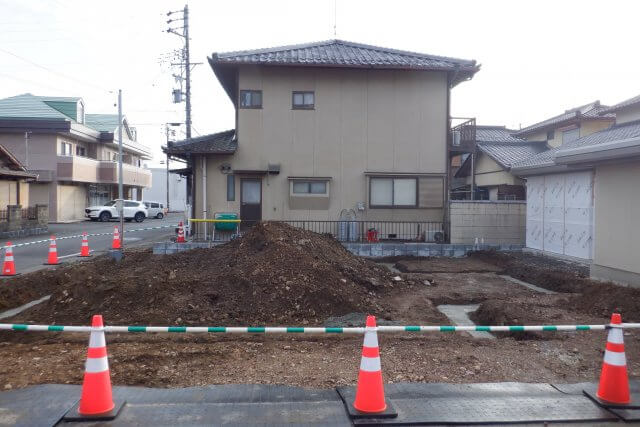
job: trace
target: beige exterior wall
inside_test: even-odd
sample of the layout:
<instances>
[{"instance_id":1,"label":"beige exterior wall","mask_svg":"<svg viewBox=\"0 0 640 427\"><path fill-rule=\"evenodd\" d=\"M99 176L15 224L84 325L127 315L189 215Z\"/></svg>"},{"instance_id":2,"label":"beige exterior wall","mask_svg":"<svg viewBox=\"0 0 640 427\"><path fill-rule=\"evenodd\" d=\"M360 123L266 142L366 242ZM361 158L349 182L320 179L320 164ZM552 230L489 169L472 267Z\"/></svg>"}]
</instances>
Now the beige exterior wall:
<instances>
[{"instance_id":1,"label":"beige exterior wall","mask_svg":"<svg viewBox=\"0 0 640 427\"><path fill-rule=\"evenodd\" d=\"M35 183L31 182L29 185L29 202L31 206L38 204L49 204L49 189L52 184L46 183Z\"/></svg>"},{"instance_id":2,"label":"beige exterior wall","mask_svg":"<svg viewBox=\"0 0 640 427\"><path fill-rule=\"evenodd\" d=\"M87 189L85 185L67 185L57 184L57 217L56 221L61 222L78 220L84 218L84 210L87 206Z\"/></svg>"},{"instance_id":3,"label":"beige exterior wall","mask_svg":"<svg viewBox=\"0 0 640 427\"><path fill-rule=\"evenodd\" d=\"M60 149L56 146L57 136L52 134L31 134L29 137L29 156L28 169L33 170L55 170L55 158ZM0 134L0 144L4 145L24 166L25 162L25 142L24 133L17 133L13 134Z\"/></svg>"},{"instance_id":4,"label":"beige exterior wall","mask_svg":"<svg viewBox=\"0 0 640 427\"><path fill-rule=\"evenodd\" d=\"M616 112L616 123L619 124L625 123L633 121L640 120L640 106L636 106L625 109Z\"/></svg>"},{"instance_id":5,"label":"beige exterior wall","mask_svg":"<svg viewBox=\"0 0 640 427\"><path fill-rule=\"evenodd\" d=\"M475 160L475 182L477 186L483 186L490 187L502 185L524 185L524 180L521 179L511 174L490 157L480 151ZM468 175L466 182L469 186L471 183L472 177Z\"/></svg>"},{"instance_id":6,"label":"beige exterior wall","mask_svg":"<svg viewBox=\"0 0 640 427\"><path fill-rule=\"evenodd\" d=\"M16 181L6 180L0 180L0 209L7 209L7 205L13 205L18 204L17 197L17 188Z\"/></svg>"},{"instance_id":7,"label":"beige exterior wall","mask_svg":"<svg viewBox=\"0 0 640 427\"><path fill-rule=\"evenodd\" d=\"M580 123L580 138L607 128L611 126L614 121L596 120L585 120ZM552 147L558 147L562 145L562 130L562 126L554 129L554 138L547 141L547 144ZM544 131L524 137L528 141L542 141L547 140L547 131Z\"/></svg>"},{"instance_id":8,"label":"beige exterior wall","mask_svg":"<svg viewBox=\"0 0 640 427\"><path fill-rule=\"evenodd\" d=\"M452 201L450 205L451 209L451 244L474 244L477 237L479 244L484 239L484 244L525 244L526 222L526 202L504 201L484 201L480 202Z\"/></svg>"},{"instance_id":9,"label":"beige exterior wall","mask_svg":"<svg viewBox=\"0 0 640 427\"><path fill-rule=\"evenodd\" d=\"M370 219L442 221L444 208L406 209L368 209L368 172L434 174L443 179L446 173L446 154L447 82L445 73L425 72L335 69L317 69L266 67L243 67L239 73L239 88L263 90L263 109L238 109L238 149L234 156L210 156L208 160L207 197L208 213L227 211L239 212L240 192L240 176L236 176L236 201L226 202L226 177L219 168L222 163L230 163L233 170L266 170L269 164L280 164L280 174L265 176L262 180L263 202L262 219L304 219L337 220L342 209L355 209L359 202L364 203L367 210L357 213L360 219ZM293 209L289 202L289 176L330 177L329 209ZM291 110L292 91L315 91L315 110ZM202 165L197 159L195 173L197 217L202 213Z\"/></svg>"},{"instance_id":10,"label":"beige exterior wall","mask_svg":"<svg viewBox=\"0 0 640 427\"><path fill-rule=\"evenodd\" d=\"M609 121L586 121L581 123L580 132L580 137L583 137L599 131L605 129L609 128L614 122L613 120Z\"/></svg>"},{"instance_id":11,"label":"beige exterior wall","mask_svg":"<svg viewBox=\"0 0 640 427\"><path fill-rule=\"evenodd\" d=\"M616 277L623 277L623 273L616 276L615 271L626 272L627 280L633 284L640 286L640 228L638 224L640 216L640 164L637 160L632 162L602 165L597 165L595 169L594 196L595 211L594 220L594 256L593 263L596 268L598 278L617 281ZM635 275L635 283L631 280Z\"/></svg>"}]
</instances>

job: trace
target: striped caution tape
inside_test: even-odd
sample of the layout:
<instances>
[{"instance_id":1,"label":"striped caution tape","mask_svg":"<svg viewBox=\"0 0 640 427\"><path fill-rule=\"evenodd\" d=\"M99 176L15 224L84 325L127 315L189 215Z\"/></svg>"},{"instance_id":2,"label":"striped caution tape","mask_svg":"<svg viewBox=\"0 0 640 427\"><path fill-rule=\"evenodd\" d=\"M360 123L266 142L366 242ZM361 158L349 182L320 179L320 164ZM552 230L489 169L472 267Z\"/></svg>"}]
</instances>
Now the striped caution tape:
<instances>
[{"instance_id":1,"label":"striped caution tape","mask_svg":"<svg viewBox=\"0 0 640 427\"><path fill-rule=\"evenodd\" d=\"M153 227L149 227L130 230L125 229L124 233L129 233L145 231L161 229L170 228L174 228L178 227L177 223L172 225L166 225ZM50 239L45 239L34 241L21 243L12 245L13 248L37 244L48 243L50 242ZM71 235L58 237L55 239L60 240L71 239L78 238L83 236L81 233L76 235ZM87 234L88 237L97 236L112 235L114 232L105 232L103 233L95 233ZM3 245L0 249L5 249L8 247Z\"/></svg>"},{"instance_id":2,"label":"striped caution tape","mask_svg":"<svg viewBox=\"0 0 640 427\"><path fill-rule=\"evenodd\" d=\"M104 326L104 332L123 333L131 332L136 333L208 333L275 334L361 334L365 332L365 327L235 327L213 326ZM523 325L505 326L377 326L376 331L383 333L416 332L468 332L473 331L496 332L513 332L536 331L550 332L555 331L580 331L603 330L618 327L624 329L640 329L640 323L624 323L620 325L536 325L527 326ZM27 324L0 324L0 330L66 332L89 332L93 330L90 326L35 325Z\"/></svg>"}]
</instances>

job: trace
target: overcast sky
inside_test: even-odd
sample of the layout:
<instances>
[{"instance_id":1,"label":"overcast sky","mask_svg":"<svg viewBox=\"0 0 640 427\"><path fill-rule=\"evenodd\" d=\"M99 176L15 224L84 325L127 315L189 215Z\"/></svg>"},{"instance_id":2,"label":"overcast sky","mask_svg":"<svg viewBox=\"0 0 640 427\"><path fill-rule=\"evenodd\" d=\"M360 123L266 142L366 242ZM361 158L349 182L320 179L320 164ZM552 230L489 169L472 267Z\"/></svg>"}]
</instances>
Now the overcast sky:
<instances>
[{"instance_id":1,"label":"overcast sky","mask_svg":"<svg viewBox=\"0 0 640 427\"><path fill-rule=\"evenodd\" d=\"M194 136L233 128L234 109L205 60L211 53L318 41L334 38L411 51L477 60L483 67L471 81L460 84L452 92L452 116L476 117L479 124L505 125L516 129L597 99L607 105L640 94L640 57L637 53L640 1L425 1L329 0L301 1L270 0L190 1L192 61L199 62L192 75ZM37 95L82 96L88 113L117 113L114 103L117 89L123 89L123 109L131 124L139 128L139 141L153 148L155 165L162 159L160 147L165 143L164 123L183 120L184 104L172 104L171 91L175 85L169 65L160 60L183 43L179 37L166 33L166 12L184 8L185 1L131 0L0 0L0 98L28 92ZM334 37L334 15L338 35Z\"/></svg>"}]
</instances>

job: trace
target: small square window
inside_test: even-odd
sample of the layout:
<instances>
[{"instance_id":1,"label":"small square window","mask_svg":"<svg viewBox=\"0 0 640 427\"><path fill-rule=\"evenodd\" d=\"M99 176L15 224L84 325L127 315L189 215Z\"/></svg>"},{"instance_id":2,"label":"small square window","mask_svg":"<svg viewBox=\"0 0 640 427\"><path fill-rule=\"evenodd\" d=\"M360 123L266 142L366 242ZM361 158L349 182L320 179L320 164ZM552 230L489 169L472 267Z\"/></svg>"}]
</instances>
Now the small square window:
<instances>
[{"instance_id":1,"label":"small square window","mask_svg":"<svg viewBox=\"0 0 640 427\"><path fill-rule=\"evenodd\" d=\"M240 107L243 108L258 108L256 109L262 108L262 91L256 90L240 90Z\"/></svg>"},{"instance_id":2,"label":"small square window","mask_svg":"<svg viewBox=\"0 0 640 427\"><path fill-rule=\"evenodd\" d=\"M328 195L327 186L327 181L319 180L294 180L292 184L292 193L298 195Z\"/></svg>"},{"instance_id":3,"label":"small square window","mask_svg":"<svg viewBox=\"0 0 640 427\"><path fill-rule=\"evenodd\" d=\"M304 181L300 181L298 182L294 182L293 185L293 193L302 194L308 194L309 192L309 182Z\"/></svg>"},{"instance_id":4,"label":"small square window","mask_svg":"<svg viewBox=\"0 0 640 427\"><path fill-rule=\"evenodd\" d=\"M555 132L554 130L550 130L548 131L547 132L547 141L552 140L555 138Z\"/></svg>"},{"instance_id":5,"label":"small square window","mask_svg":"<svg viewBox=\"0 0 640 427\"><path fill-rule=\"evenodd\" d=\"M76 154L77 156L86 157L86 147L76 146Z\"/></svg>"},{"instance_id":6,"label":"small square window","mask_svg":"<svg viewBox=\"0 0 640 427\"><path fill-rule=\"evenodd\" d=\"M314 109L315 105L315 97L314 92L310 91L294 91L292 95L292 109Z\"/></svg>"},{"instance_id":7,"label":"small square window","mask_svg":"<svg viewBox=\"0 0 640 427\"><path fill-rule=\"evenodd\" d=\"M313 194L325 194L326 192L326 182L322 181L314 181L310 182L310 193Z\"/></svg>"}]
</instances>

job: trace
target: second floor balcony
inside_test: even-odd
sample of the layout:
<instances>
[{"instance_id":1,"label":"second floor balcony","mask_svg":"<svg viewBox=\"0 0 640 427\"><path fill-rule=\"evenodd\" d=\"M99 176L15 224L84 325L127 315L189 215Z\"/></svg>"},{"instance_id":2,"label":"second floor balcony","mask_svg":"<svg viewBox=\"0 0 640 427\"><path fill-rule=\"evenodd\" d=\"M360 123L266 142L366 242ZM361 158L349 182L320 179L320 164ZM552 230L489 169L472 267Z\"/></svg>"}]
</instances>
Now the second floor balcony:
<instances>
[{"instance_id":1,"label":"second floor balcony","mask_svg":"<svg viewBox=\"0 0 640 427\"><path fill-rule=\"evenodd\" d=\"M450 123L450 132L448 144L449 150L456 153L469 153L475 151L476 135L476 122L475 118L451 118Z\"/></svg>"},{"instance_id":2,"label":"second floor balcony","mask_svg":"<svg viewBox=\"0 0 640 427\"><path fill-rule=\"evenodd\" d=\"M57 156L57 180L67 181L106 184L117 184L119 178L117 162L99 160L78 156ZM132 186L151 187L151 172L147 169L124 163L123 166L123 184Z\"/></svg>"}]
</instances>

